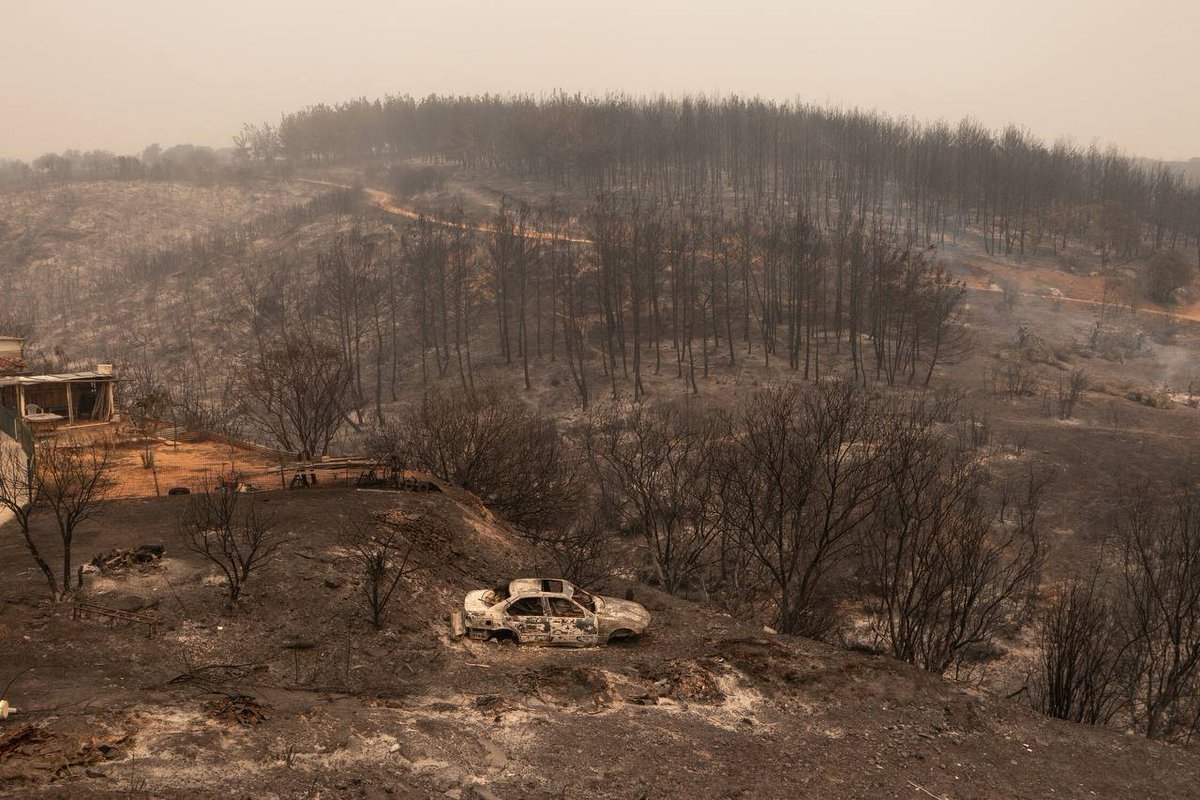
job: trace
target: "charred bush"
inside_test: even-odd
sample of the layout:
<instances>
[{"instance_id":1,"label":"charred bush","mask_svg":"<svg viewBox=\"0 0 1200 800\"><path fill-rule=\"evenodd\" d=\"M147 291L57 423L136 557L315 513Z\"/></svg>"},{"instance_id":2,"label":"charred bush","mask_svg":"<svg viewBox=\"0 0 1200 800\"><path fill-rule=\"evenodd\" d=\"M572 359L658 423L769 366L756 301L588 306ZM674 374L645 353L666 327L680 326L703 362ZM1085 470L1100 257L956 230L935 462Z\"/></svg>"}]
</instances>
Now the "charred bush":
<instances>
[{"instance_id":1,"label":"charred bush","mask_svg":"<svg viewBox=\"0 0 1200 800\"><path fill-rule=\"evenodd\" d=\"M394 165L388 169L387 179L389 184L397 196L408 197L425 192L441 189L445 182L445 177L438 169L429 166Z\"/></svg>"},{"instance_id":2,"label":"charred bush","mask_svg":"<svg viewBox=\"0 0 1200 800\"><path fill-rule=\"evenodd\" d=\"M1040 653L1031 693L1034 707L1043 713L1060 719L1091 724L1107 724L1123 705L1125 693L1119 670L1124 649L1115 616L1116 608L1094 576L1090 581L1072 581L1038 614L1037 633Z\"/></svg>"},{"instance_id":3,"label":"charred bush","mask_svg":"<svg viewBox=\"0 0 1200 800\"><path fill-rule=\"evenodd\" d=\"M201 492L190 495L188 505L180 520L180 528L187 547L216 566L226 578L230 605L237 602L246 583L252 574L258 572L272 561L287 542L287 537L277 529L271 517L264 512L252 494L240 492L233 488L238 482L222 480L219 488L205 485Z\"/></svg>"},{"instance_id":4,"label":"charred bush","mask_svg":"<svg viewBox=\"0 0 1200 800\"><path fill-rule=\"evenodd\" d=\"M584 498L578 459L563 440L552 420L540 415L519 399L504 395L496 386L484 385L471 392L435 387L428 390L421 401L407 411L390 435L397 454L413 467L430 472L442 480L478 494L487 506L532 536L562 526L575 516Z\"/></svg>"}]
</instances>

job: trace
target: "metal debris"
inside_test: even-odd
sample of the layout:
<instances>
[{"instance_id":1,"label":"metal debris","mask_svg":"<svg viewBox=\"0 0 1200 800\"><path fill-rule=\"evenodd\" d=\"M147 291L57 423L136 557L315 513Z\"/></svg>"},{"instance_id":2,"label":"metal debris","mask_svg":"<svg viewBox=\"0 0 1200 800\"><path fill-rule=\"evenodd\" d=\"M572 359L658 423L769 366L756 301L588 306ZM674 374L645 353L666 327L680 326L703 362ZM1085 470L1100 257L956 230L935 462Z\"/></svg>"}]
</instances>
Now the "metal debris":
<instances>
[{"instance_id":1,"label":"metal debris","mask_svg":"<svg viewBox=\"0 0 1200 800\"><path fill-rule=\"evenodd\" d=\"M72 616L76 620L92 617L97 617L107 620L113 628L119 620L146 625L148 638L153 638L157 633L161 620L156 614L125 611L93 603L80 601L75 603Z\"/></svg>"}]
</instances>

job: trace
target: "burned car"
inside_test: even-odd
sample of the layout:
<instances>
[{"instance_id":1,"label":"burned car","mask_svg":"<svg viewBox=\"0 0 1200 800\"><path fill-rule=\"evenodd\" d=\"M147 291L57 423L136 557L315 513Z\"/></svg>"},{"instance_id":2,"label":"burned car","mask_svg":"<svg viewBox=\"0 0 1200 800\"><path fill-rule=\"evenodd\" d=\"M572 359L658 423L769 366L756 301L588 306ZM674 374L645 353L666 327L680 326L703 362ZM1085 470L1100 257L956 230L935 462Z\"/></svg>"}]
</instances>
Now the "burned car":
<instances>
[{"instance_id":1,"label":"burned car","mask_svg":"<svg viewBox=\"0 0 1200 800\"><path fill-rule=\"evenodd\" d=\"M642 605L631 601L591 594L562 579L523 578L514 580L504 587L471 591L466 596L463 606L463 622L468 635L475 640L508 639L521 643L578 646L590 646L641 635L649 625L650 615Z\"/></svg>"}]
</instances>

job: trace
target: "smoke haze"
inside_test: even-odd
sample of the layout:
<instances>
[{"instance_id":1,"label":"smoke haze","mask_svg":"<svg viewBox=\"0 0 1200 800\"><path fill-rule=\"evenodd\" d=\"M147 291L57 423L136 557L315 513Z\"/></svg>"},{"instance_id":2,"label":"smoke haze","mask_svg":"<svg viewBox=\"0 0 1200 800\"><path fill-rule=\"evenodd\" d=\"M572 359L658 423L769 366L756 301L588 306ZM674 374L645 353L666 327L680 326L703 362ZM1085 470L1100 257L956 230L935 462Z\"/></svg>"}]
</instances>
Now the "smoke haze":
<instances>
[{"instance_id":1,"label":"smoke haze","mask_svg":"<svg viewBox=\"0 0 1200 800\"><path fill-rule=\"evenodd\" d=\"M820 0L816 2L715 2L688 0L581 2L442 0L436 4L355 0L336 4L303 0L81 3L58 0L7 0L0 12L0 102L6 123L0 127L0 157L28 158L66 148L135 152L151 142L225 146L243 121L276 121L281 113L311 104L387 94L514 92L738 93L875 109L895 115L956 121L967 114L994 128L1014 122L1049 141L1061 136L1157 158L1180 159L1200 155L1200 106L1193 97L1200 56L1193 39L1200 24L1200 4L1190 0L1152 0L1137 5L1112 0L985 3L942 0Z\"/></svg>"}]
</instances>

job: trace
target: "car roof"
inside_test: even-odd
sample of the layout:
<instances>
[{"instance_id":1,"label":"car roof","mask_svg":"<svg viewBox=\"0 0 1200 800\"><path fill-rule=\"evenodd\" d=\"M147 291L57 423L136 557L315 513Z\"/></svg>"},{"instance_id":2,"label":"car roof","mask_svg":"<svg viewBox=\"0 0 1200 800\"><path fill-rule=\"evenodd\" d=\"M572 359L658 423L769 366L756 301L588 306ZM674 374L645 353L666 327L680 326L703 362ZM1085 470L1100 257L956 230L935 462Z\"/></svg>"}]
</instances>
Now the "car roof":
<instances>
[{"instance_id":1,"label":"car roof","mask_svg":"<svg viewBox=\"0 0 1200 800\"><path fill-rule=\"evenodd\" d=\"M508 597L500 602L506 607L511 606L513 603L529 599L563 599L582 607L581 602L572 595L568 593L554 592L525 592L520 594Z\"/></svg>"},{"instance_id":2,"label":"car roof","mask_svg":"<svg viewBox=\"0 0 1200 800\"><path fill-rule=\"evenodd\" d=\"M521 595L544 594L553 594L571 596L575 593L576 589L570 582L560 578L520 578L510 581L508 588L510 597ZM545 588L548 582L561 583L561 590L552 590Z\"/></svg>"}]
</instances>

